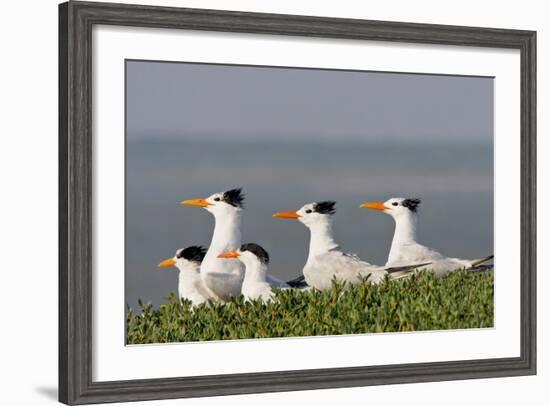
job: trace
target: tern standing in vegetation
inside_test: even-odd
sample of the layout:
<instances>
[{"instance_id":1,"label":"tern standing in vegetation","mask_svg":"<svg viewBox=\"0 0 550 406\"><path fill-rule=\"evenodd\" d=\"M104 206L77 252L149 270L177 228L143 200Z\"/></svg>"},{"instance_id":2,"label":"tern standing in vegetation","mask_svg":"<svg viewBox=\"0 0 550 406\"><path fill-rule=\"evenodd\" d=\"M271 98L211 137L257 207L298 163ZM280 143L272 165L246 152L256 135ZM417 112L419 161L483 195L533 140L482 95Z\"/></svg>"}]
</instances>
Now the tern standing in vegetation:
<instances>
[{"instance_id":1,"label":"tern standing in vegetation","mask_svg":"<svg viewBox=\"0 0 550 406\"><path fill-rule=\"evenodd\" d=\"M272 286L267 279L267 272L269 261L269 255L265 249L257 244L250 243L242 245L238 250L224 252L218 255L219 258L238 258L245 266L245 275L242 287L242 293L245 298L249 300L260 299L264 301L270 300L273 294L272 290ZM277 287L286 288L290 287L285 283L276 285Z\"/></svg>"},{"instance_id":2,"label":"tern standing in vegetation","mask_svg":"<svg viewBox=\"0 0 550 406\"><path fill-rule=\"evenodd\" d=\"M230 296L236 296L240 295L244 272L244 268L239 260L222 260L218 258L219 254L225 251L237 249L241 243L241 221L244 197L241 189L234 189L224 192L216 193L206 198L201 198L184 201L180 204L204 208L215 217L215 226L211 242L200 268L200 273L203 283L216 295L225 301Z\"/></svg>"},{"instance_id":3,"label":"tern standing in vegetation","mask_svg":"<svg viewBox=\"0 0 550 406\"><path fill-rule=\"evenodd\" d=\"M449 258L432 249L422 245L416 241L416 235L417 211L422 200L414 198L392 198L384 202L372 202L363 204L359 207L383 212L390 215L395 220L395 230L386 266L397 267L407 263L416 262L430 262L429 269L434 271L437 277L443 276L450 271L458 269L466 269L474 271L480 271L488 269L493 267L484 264L494 258L493 255L477 259L469 259Z\"/></svg>"},{"instance_id":4,"label":"tern standing in vegetation","mask_svg":"<svg viewBox=\"0 0 550 406\"><path fill-rule=\"evenodd\" d=\"M178 293L180 298L184 298L190 300L195 305L203 303L209 300L218 300L219 298L203 284L199 272L201 264L205 256L206 250L201 246L191 246L184 249L178 249L174 257L165 260L158 264L159 267L169 267L174 266L179 269L178 286Z\"/></svg>"}]
</instances>

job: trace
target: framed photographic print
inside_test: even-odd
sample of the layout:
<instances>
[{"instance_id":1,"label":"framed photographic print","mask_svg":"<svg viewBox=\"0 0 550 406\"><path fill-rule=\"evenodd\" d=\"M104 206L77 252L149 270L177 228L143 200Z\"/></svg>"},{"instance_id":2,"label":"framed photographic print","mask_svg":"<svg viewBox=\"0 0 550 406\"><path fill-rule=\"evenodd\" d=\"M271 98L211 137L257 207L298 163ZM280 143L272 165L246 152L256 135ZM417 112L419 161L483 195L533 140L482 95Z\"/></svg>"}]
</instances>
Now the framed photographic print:
<instances>
[{"instance_id":1,"label":"framed photographic print","mask_svg":"<svg viewBox=\"0 0 550 406\"><path fill-rule=\"evenodd\" d=\"M536 374L536 226L535 32L512 30L68 1L59 7L60 295L59 354L59 396L61 403L77 404L207 396Z\"/></svg>"}]
</instances>

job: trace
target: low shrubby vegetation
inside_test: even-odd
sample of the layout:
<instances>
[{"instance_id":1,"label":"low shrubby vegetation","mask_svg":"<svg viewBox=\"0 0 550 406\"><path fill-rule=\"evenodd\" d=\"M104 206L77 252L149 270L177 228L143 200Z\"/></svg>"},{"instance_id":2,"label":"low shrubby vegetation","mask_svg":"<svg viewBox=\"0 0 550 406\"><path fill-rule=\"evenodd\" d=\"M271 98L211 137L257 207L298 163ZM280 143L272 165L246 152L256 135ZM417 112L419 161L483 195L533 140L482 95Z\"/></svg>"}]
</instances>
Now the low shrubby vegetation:
<instances>
[{"instance_id":1,"label":"low shrubby vegetation","mask_svg":"<svg viewBox=\"0 0 550 406\"><path fill-rule=\"evenodd\" d=\"M377 285L363 283L351 286L333 282L332 290L320 291L277 290L274 299L267 303L256 301L246 302L242 296L225 303L209 303L193 307L188 301L178 299L176 295L170 294L166 303L155 310L151 304L140 303L139 312L127 308L127 344L137 344L260 338L348 334L493 327L493 271L478 273L458 270L438 280L432 273L423 272L412 277L392 281L388 279Z\"/></svg>"}]
</instances>

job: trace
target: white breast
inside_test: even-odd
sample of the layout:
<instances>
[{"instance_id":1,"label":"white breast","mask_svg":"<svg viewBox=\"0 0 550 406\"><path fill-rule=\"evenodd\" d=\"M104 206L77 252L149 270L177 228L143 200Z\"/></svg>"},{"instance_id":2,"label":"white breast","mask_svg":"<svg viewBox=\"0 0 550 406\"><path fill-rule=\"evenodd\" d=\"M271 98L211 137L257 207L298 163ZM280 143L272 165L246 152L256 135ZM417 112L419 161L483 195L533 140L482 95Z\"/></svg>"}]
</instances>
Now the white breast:
<instances>
[{"instance_id":1,"label":"white breast","mask_svg":"<svg viewBox=\"0 0 550 406\"><path fill-rule=\"evenodd\" d=\"M217 296L203 285L198 269L195 271L188 270L184 271L180 271L179 275L178 288L179 297L187 299L191 301L195 305L203 303L209 300L220 300Z\"/></svg>"},{"instance_id":2,"label":"white breast","mask_svg":"<svg viewBox=\"0 0 550 406\"><path fill-rule=\"evenodd\" d=\"M200 272L203 283L218 296L224 300L228 299L231 296L238 296L241 292L241 288L244 275L243 265L238 260L218 259L217 255L213 258L207 258L208 254L203 261Z\"/></svg>"},{"instance_id":3,"label":"white breast","mask_svg":"<svg viewBox=\"0 0 550 406\"><path fill-rule=\"evenodd\" d=\"M264 282L250 282L245 279L242 285L242 293L246 299L261 299L264 301L270 300L273 294L270 283Z\"/></svg>"},{"instance_id":4,"label":"white breast","mask_svg":"<svg viewBox=\"0 0 550 406\"><path fill-rule=\"evenodd\" d=\"M225 251L237 249L241 245L240 224L241 218L240 211L231 211L215 214L215 226L212 240L206 255L201 265L200 272L203 283L218 296L224 300L228 299L231 296L238 296L241 292L241 288L244 275L244 268L241 262L237 260L221 259L216 257L221 253Z\"/></svg>"}]
</instances>

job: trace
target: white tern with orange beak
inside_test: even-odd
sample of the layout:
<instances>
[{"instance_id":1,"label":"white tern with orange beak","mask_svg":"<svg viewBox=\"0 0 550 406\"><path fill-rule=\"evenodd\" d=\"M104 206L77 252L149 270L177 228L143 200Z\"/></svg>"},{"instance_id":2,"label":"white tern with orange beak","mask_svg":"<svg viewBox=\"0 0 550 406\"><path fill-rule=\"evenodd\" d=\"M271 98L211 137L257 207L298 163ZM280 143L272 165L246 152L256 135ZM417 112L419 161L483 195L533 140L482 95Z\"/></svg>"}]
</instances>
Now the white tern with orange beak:
<instances>
[{"instance_id":1,"label":"white tern with orange beak","mask_svg":"<svg viewBox=\"0 0 550 406\"><path fill-rule=\"evenodd\" d=\"M218 258L219 253L237 249L241 244L241 231L240 231L244 197L241 189L233 189L225 192L216 193L208 197L184 201L180 204L204 208L214 216L215 226L211 242L200 268L200 273L203 283L216 295L225 301L231 296L238 296L241 292L241 288L244 275L244 269L242 263L236 259L226 260Z\"/></svg>"},{"instance_id":2,"label":"white tern with orange beak","mask_svg":"<svg viewBox=\"0 0 550 406\"><path fill-rule=\"evenodd\" d=\"M227 251L218 255L219 258L238 258L245 266L245 275L242 287L242 293L245 298L250 300L259 299L266 301L270 300L273 294L272 287L268 280L268 273L269 255L265 249L257 244L249 243L243 245L237 250L231 251ZM286 288L290 287L285 283L275 285L281 288Z\"/></svg>"},{"instance_id":3,"label":"white tern with orange beak","mask_svg":"<svg viewBox=\"0 0 550 406\"><path fill-rule=\"evenodd\" d=\"M450 271L458 269L468 269L474 271L482 271L493 267L484 264L494 258L492 255L477 259L469 259L449 258L430 248L419 244L416 240L416 226L418 214L417 213L421 200L414 198L391 198L384 202L371 202L363 204L360 207L384 212L392 217L395 222L395 230L386 266L397 267L406 263L417 262L431 262L426 268L434 271L436 276L441 277Z\"/></svg>"},{"instance_id":4,"label":"white tern with orange beak","mask_svg":"<svg viewBox=\"0 0 550 406\"><path fill-rule=\"evenodd\" d=\"M158 264L159 267L176 267L179 269L178 286L178 293L180 298L184 298L190 300L195 305L203 303L209 300L218 300L219 298L203 284L199 271L201 264L206 252L204 248L200 246L191 246L184 249L178 249L174 257L165 260Z\"/></svg>"}]
</instances>

